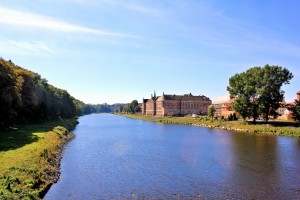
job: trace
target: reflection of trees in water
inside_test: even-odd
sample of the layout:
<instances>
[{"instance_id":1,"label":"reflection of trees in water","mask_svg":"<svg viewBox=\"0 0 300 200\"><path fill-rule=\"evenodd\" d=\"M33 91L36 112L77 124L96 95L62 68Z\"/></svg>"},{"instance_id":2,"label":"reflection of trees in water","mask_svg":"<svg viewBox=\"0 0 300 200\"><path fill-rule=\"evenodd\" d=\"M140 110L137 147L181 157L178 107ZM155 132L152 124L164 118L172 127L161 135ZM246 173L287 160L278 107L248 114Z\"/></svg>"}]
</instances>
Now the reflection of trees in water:
<instances>
[{"instance_id":1,"label":"reflection of trees in water","mask_svg":"<svg viewBox=\"0 0 300 200\"><path fill-rule=\"evenodd\" d=\"M297 139L297 143L300 148L300 139Z\"/></svg>"},{"instance_id":2,"label":"reflection of trees in water","mask_svg":"<svg viewBox=\"0 0 300 200\"><path fill-rule=\"evenodd\" d=\"M232 134L232 150L234 166L232 170L228 181L228 185L231 185L234 190L233 192L238 192L245 197L250 198L259 198L276 199L282 195L280 191L281 182L282 170L280 166L280 158L278 154L277 137L271 136L262 136L243 134Z\"/></svg>"}]
</instances>

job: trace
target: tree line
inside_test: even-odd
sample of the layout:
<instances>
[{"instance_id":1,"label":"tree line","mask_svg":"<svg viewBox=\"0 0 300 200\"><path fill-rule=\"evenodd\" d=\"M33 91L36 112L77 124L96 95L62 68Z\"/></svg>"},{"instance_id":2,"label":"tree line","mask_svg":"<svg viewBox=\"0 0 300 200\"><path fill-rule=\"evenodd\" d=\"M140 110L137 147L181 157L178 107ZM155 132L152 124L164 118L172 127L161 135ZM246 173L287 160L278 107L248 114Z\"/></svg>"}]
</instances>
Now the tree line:
<instances>
[{"instance_id":1,"label":"tree line","mask_svg":"<svg viewBox=\"0 0 300 200\"><path fill-rule=\"evenodd\" d=\"M87 104L74 98L65 90L55 87L37 73L32 72L14 64L13 62L0 59L0 128L4 128L17 123L23 123L34 122L44 120L53 120L72 117L94 113L109 112L126 112L135 113L141 111L138 101L134 99L131 103L125 104L116 104L112 105L104 104ZM289 84L289 81L293 78L293 74L287 69L279 66L271 66L267 65L263 67L253 67L242 73L236 74L229 79L229 85L227 88L230 94L231 98L236 98L232 106L234 110L244 119L251 116L255 120L260 116L264 116L268 122L269 116L277 117L277 110L284 98L284 91L280 88L285 84ZM300 102L295 101L295 105L289 108L293 113L296 120L300 121ZM214 113L212 109L209 113Z\"/></svg>"},{"instance_id":2,"label":"tree line","mask_svg":"<svg viewBox=\"0 0 300 200\"><path fill-rule=\"evenodd\" d=\"M105 104L94 105L85 103L72 97L67 91L53 86L54 85L49 84L47 80L43 78L37 73L32 72L14 64L13 62L4 60L4 59L0 57L0 128L5 128L13 124L33 122L44 120L53 120L65 118L71 118L77 116L98 112L113 112L115 105L112 106Z\"/></svg>"},{"instance_id":3,"label":"tree line","mask_svg":"<svg viewBox=\"0 0 300 200\"><path fill-rule=\"evenodd\" d=\"M114 111L117 112L132 113L137 113L141 112L141 107L140 107L138 102L137 100L133 100L131 103L123 104L116 105Z\"/></svg>"}]
</instances>

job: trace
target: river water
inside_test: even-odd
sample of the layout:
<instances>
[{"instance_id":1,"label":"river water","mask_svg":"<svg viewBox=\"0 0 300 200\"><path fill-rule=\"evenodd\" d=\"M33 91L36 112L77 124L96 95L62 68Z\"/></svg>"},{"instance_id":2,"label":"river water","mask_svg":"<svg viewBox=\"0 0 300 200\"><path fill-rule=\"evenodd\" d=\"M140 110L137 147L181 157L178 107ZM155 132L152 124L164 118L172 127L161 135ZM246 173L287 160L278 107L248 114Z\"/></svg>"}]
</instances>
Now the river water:
<instances>
[{"instance_id":1,"label":"river water","mask_svg":"<svg viewBox=\"0 0 300 200\"><path fill-rule=\"evenodd\" d=\"M76 138L69 143L64 150L61 165L61 179L53 185L45 197L46 200L69 199L148 199L294 199L300 199L300 140L295 138L272 136L261 136L200 127L180 125L167 125L122 117L110 114L93 114L79 118L80 123L74 131Z\"/></svg>"}]
</instances>

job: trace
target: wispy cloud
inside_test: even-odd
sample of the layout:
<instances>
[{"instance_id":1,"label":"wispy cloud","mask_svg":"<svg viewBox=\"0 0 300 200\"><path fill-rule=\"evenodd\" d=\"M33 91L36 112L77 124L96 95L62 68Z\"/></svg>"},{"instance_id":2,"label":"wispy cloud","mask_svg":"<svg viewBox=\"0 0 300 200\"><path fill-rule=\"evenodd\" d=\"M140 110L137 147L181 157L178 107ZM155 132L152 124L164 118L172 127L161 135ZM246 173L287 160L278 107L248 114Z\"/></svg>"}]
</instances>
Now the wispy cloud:
<instances>
[{"instance_id":1,"label":"wispy cloud","mask_svg":"<svg viewBox=\"0 0 300 200\"><path fill-rule=\"evenodd\" d=\"M185 2L180 2L177 6L178 10L173 11L172 19L168 20L179 30L180 37L187 39L199 45L203 45L223 50L224 48L227 54L231 52L236 55L246 53L253 53L281 55L293 56L299 58L300 53L300 49L299 45L292 43L283 35L276 33L272 29L236 18L229 17L224 13L209 6L205 7L200 4L193 5L194 7L185 4ZM189 9L191 13L196 13L190 18L186 18L180 19L176 18L177 13L186 13ZM197 23L186 23L193 20L193 18L197 18ZM198 12L194 12L196 8Z\"/></svg>"},{"instance_id":2,"label":"wispy cloud","mask_svg":"<svg viewBox=\"0 0 300 200\"><path fill-rule=\"evenodd\" d=\"M40 41L29 42L27 41L10 40L6 39L0 39L0 53L10 53L22 55L26 55L47 54L51 54L55 53L55 49L54 49L45 43Z\"/></svg>"},{"instance_id":3,"label":"wispy cloud","mask_svg":"<svg viewBox=\"0 0 300 200\"><path fill-rule=\"evenodd\" d=\"M138 38L138 36L137 36L126 34L115 32L111 32L103 30L96 29L90 28L84 26L76 25L69 23L56 19L38 14L22 12L23 11L18 11L6 8L0 7L0 24L6 24L16 26L24 26L34 28L38 28L45 29L53 31L62 32L66 32L85 33L94 34L103 36L120 37L125 37Z\"/></svg>"},{"instance_id":4,"label":"wispy cloud","mask_svg":"<svg viewBox=\"0 0 300 200\"><path fill-rule=\"evenodd\" d=\"M163 13L158 9L152 8L136 4L132 3L128 4L124 3L120 3L119 5L131 10L134 11L146 14L156 15L160 15Z\"/></svg>"},{"instance_id":5,"label":"wispy cloud","mask_svg":"<svg viewBox=\"0 0 300 200\"><path fill-rule=\"evenodd\" d=\"M139 3L135 3L134 1L130 1L114 0L71 0L72 2L79 3L82 5L88 5L97 6L106 5L114 7L120 7L127 10L144 14L156 16L160 16L163 14L162 10L149 6L147 6L140 4L141 1L138 1Z\"/></svg>"}]
</instances>

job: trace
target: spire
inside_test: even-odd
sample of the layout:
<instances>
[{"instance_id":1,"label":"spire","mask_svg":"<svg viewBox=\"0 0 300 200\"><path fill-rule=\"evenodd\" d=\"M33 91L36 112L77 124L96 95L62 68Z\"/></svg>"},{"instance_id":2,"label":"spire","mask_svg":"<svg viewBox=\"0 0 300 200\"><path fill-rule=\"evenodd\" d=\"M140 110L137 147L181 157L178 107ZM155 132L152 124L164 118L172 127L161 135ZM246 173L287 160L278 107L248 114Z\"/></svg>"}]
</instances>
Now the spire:
<instances>
[{"instance_id":1,"label":"spire","mask_svg":"<svg viewBox=\"0 0 300 200\"><path fill-rule=\"evenodd\" d=\"M154 99L156 99L156 93L154 89Z\"/></svg>"}]
</instances>

